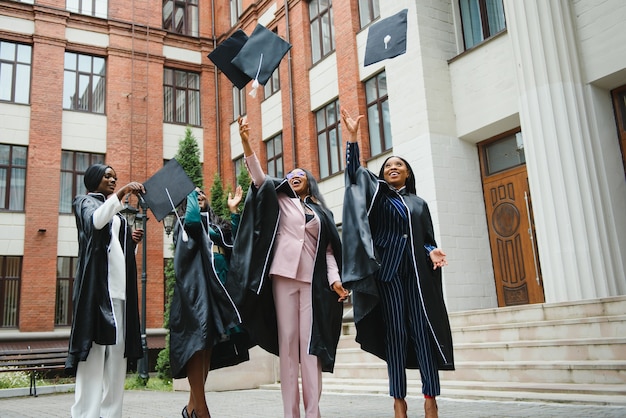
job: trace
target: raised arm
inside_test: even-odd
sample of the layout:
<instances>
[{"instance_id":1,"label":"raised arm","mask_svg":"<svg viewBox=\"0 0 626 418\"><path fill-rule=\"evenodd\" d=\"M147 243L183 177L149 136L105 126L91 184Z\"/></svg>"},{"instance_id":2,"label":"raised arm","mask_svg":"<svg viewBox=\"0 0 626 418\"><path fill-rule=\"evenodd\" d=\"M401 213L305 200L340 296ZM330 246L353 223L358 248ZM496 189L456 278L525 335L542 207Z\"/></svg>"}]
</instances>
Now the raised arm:
<instances>
[{"instance_id":1,"label":"raised arm","mask_svg":"<svg viewBox=\"0 0 626 418\"><path fill-rule=\"evenodd\" d=\"M93 223L97 230L105 227L117 212L119 212L123 207L121 202L127 194L134 194L145 193L145 190L142 184L137 182L131 182L118 190L114 195L109 196L104 205L100 206L93 214Z\"/></svg>"},{"instance_id":2,"label":"raised arm","mask_svg":"<svg viewBox=\"0 0 626 418\"><path fill-rule=\"evenodd\" d=\"M255 186L259 187L265 180L265 174L256 156L249 143L249 126L246 119L241 117L238 118L239 130L240 136L244 153L244 157L246 162L246 166L253 182Z\"/></svg>"},{"instance_id":3,"label":"raised arm","mask_svg":"<svg viewBox=\"0 0 626 418\"><path fill-rule=\"evenodd\" d=\"M239 131L242 144L244 152L244 156L247 157L252 156L254 153L250 146L249 141L249 126L246 118L239 116L237 120L239 125Z\"/></svg>"},{"instance_id":4,"label":"raised arm","mask_svg":"<svg viewBox=\"0 0 626 418\"><path fill-rule=\"evenodd\" d=\"M360 154L357 139L359 125L360 121L364 116L360 115L354 120L346 109L342 108L341 113L342 123L348 133L348 137L346 149L346 170L345 168L346 182L349 178L350 183L354 184L356 181L355 174L360 164Z\"/></svg>"}]
</instances>

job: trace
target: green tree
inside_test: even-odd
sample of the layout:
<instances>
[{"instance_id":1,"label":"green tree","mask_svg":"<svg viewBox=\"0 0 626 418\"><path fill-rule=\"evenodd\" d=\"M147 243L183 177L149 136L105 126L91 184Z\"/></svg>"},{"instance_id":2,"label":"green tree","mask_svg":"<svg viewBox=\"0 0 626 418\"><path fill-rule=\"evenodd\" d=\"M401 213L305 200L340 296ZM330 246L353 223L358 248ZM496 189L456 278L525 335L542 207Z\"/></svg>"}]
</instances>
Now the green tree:
<instances>
[{"instance_id":1,"label":"green tree","mask_svg":"<svg viewBox=\"0 0 626 418\"><path fill-rule=\"evenodd\" d=\"M222 181L219 173L216 173L214 177L213 183L211 187L210 194L210 205L214 212L218 215L224 218L229 219L229 210L227 200L228 196L228 192L230 192L230 188L225 192Z\"/></svg>"},{"instance_id":2,"label":"green tree","mask_svg":"<svg viewBox=\"0 0 626 418\"><path fill-rule=\"evenodd\" d=\"M174 157L183 168L186 173L195 185L202 188L203 186L202 164L200 160L200 150L196 139L190 127L187 127L185 131L185 137L179 141L178 151Z\"/></svg>"},{"instance_id":3,"label":"green tree","mask_svg":"<svg viewBox=\"0 0 626 418\"><path fill-rule=\"evenodd\" d=\"M237 175L237 184L241 186L243 190L243 196L242 201L239 206L240 213L243 209L243 207L251 182L251 178L245 166L246 165L241 165L240 171Z\"/></svg>"}]
</instances>

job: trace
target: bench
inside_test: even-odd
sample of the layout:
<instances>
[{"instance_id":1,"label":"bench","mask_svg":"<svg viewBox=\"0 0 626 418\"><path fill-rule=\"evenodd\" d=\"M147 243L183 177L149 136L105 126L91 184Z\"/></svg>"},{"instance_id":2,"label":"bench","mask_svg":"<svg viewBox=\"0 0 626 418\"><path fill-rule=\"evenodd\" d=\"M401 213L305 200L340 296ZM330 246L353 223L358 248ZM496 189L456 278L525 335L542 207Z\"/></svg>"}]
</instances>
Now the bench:
<instances>
[{"instance_id":1,"label":"bench","mask_svg":"<svg viewBox=\"0 0 626 418\"><path fill-rule=\"evenodd\" d=\"M0 351L0 372L30 372L30 395L37 397L36 382L36 373L52 370L60 370L65 368L65 363L68 353L68 349L59 347L53 348L37 348L31 349L30 346L25 349L6 350Z\"/></svg>"}]
</instances>

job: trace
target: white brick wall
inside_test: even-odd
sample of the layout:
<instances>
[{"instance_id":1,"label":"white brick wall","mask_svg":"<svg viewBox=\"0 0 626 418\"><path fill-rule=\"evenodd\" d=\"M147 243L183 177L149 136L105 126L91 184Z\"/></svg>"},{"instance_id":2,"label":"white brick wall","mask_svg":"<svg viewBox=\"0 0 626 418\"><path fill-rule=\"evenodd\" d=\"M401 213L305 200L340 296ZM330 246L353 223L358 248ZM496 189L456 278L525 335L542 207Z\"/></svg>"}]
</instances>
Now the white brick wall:
<instances>
[{"instance_id":1,"label":"white brick wall","mask_svg":"<svg viewBox=\"0 0 626 418\"><path fill-rule=\"evenodd\" d=\"M508 35L505 33L493 39L469 53L454 60L449 66L457 134L461 138L471 141L475 143L513 128L519 126L518 107L518 89L513 57Z\"/></svg>"},{"instance_id":2,"label":"white brick wall","mask_svg":"<svg viewBox=\"0 0 626 418\"><path fill-rule=\"evenodd\" d=\"M624 31L624 22L626 22L626 3L622 0L573 0L573 9L579 45L579 51L583 68L583 76L588 83L592 83L612 75L616 72L622 72L621 76L616 79L611 79L604 82L608 88L613 88L625 83L623 72L626 67L626 31Z\"/></svg>"}]
</instances>

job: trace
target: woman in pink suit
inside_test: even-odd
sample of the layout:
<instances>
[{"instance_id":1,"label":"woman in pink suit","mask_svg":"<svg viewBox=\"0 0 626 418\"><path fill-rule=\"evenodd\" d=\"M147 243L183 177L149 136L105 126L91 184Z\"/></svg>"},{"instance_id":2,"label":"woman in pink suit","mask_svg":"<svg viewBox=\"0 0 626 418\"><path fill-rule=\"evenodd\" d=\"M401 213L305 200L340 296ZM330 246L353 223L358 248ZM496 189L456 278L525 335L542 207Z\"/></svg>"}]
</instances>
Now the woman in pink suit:
<instances>
[{"instance_id":1,"label":"woman in pink suit","mask_svg":"<svg viewBox=\"0 0 626 418\"><path fill-rule=\"evenodd\" d=\"M272 178L265 175L258 160L249 143L249 128L247 122L239 118L240 132L246 163L253 183L248 193L237 238L235 244L228 283L236 283L239 290L233 292L243 314L243 326L250 334L253 341L269 352L279 355L281 388L285 418L300 418L300 394L298 382L299 372L302 379L302 395L307 418L320 418L319 406L322 384L321 371L332 372L341 328L342 304L348 295L340 280L341 260L341 245L332 213L325 205L313 176L306 170L297 168L288 173L285 179Z\"/></svg>"}]
</instances>

